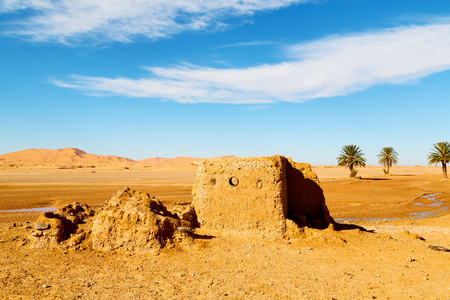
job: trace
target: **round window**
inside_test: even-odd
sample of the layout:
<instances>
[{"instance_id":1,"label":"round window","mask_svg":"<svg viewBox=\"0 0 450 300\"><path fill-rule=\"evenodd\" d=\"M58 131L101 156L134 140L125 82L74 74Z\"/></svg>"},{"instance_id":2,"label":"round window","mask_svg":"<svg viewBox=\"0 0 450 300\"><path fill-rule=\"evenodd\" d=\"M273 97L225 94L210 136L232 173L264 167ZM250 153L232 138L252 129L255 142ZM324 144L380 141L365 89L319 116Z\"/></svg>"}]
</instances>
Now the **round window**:
<instances>
[{"instance_id":1,"label":"round window","mask_svg":"<svg viewBox=\"0 0 450 300\"><path fill-rule=\"evenodd\" d=\"M232 186L237 186L239 184L239 180L235 177L234 176L229 179L229 184Z\"/></svg>"}]
</instances>

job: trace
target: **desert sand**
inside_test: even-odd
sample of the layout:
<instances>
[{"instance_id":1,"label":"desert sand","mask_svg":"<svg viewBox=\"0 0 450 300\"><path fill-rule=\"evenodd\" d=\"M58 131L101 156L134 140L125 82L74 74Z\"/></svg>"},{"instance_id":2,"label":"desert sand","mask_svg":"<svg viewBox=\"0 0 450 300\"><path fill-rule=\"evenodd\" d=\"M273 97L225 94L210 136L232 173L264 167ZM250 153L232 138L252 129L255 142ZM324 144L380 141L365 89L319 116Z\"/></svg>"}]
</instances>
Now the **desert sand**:
<instances>
[{"instance_id":1,"label":"desert sand","mask_svg":"<svg viewBox=\"0 0 450 300\"><path fill-rule=\"evenodd\" d=\"M139 160L135 160L128 158L120 157L112 155L102 155L90 154L77 148L65 148L53 150L51 149L35 149L33 148L0 155L0 163L5 164L57 164L61 167L74 167L83 165L85 166L91 164L91 166L98 164L132 163L151 164L166 164L170 165L181 164L190 164L194 161L199 161L204 158L188 157L184 156L172 158L156 157ZM230 155L228 156L221 156L225 158L233 157L235 156Z\"/></svg>"},{"instance_id":2,"label":"desert sand","mask_svg":"<svg viewBox=\"0 0 450 300\"><path fill-rule=\"evenodd\" d=\"M306 229L302 239L273 241L229 235L225 232L210 232L198 228L198 236L209 237L195 239L191 246L184 249L164 249L159 255L100 252L81 247L77 249L32 249L26 237L41 212L28 212L0 213L0 298L7 299L303 299L450 299L450 252L432 250L429 245L450 248L450 216L448 208L450 201L450 181L442 179L441 167L394 166L391 177L384 175L381 167L371 165L359 171L360 179L348 179L348 170L332 166L313 166L313 171L317 173L331 214L339 223L348 225L343 231ZM75 201L95 207L100 206L118 190L128 187L154 195L170 209L175 202L192 201L191 190L197 167L189 164L148 164L125 162L92 165L30 164L15 164L5 163L0 165L0 210L10 210L43 207L59 208Z\"/></svg>"}]
</instances>

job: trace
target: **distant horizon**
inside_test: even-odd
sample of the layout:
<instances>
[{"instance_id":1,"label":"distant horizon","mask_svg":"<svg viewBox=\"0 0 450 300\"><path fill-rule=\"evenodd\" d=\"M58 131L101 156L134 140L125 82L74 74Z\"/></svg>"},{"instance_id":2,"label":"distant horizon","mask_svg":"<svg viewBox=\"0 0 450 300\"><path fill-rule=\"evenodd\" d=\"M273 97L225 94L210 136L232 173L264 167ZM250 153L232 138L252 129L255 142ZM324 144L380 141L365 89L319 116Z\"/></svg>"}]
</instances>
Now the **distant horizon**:
<instances>
[{"instance_id":1,"label":"distant horizon","mask_svg":"<svg viewBox=\"0 0 450 300\"><path fill-rule=\"evenodd\" d=\"M0 5L0 55L2 59L0 99L2 114L0 121L0 153L9 153L32 148L60 149L72 144L90 153L109 153L138 160L154 157L213 157L231 154L241 157L269 156L278 154L315 165L334 165L343 145L359 145L370 165L377 165L377 155L383 147L392 147L398 152L400 165L427 165L427 157L434 143L450 140L445 114L450 110L450 2L446 0L420 1L354 0L206 1L117 1L113 7L105 0L92 0L89 4L58 0L27 1L11 0Z\"/></svg>"},{"instance_id":2,"label":"distant horizon","mask_svg":"<svg viewBox=\"0 0 450 300\"><path fill-rule=\"evenodd\" d=\"M105 156L111 156L119 158L129 159L133 162L139 163L144 160L157 159L171 160L179 158L200 159L218 158L225 157L233 156L237 158L252 157L258 157L256 156L246 156L242 157L231 154L215 156L210 157L190 156L183 155L174 157L157 156L140 159L134 159L129 157L119 156L113 154L109 154L91 153L77 147L66 147L57 149L41 148L32 148L24 149L7 153L0 153L0 163L11 163L8 161L3 162L1 156L21 152L28 150L45 150L56 151L60 150L69 149L79 150L85 153L90 155ZM390 168L401 167L414 167L418 166L423 167L436 167L441 168L441 165L430 165L428 164L424 165L416 164L412 165L398 164ZM338 166L337 163L333 164L314 164L307 161L297 160L293 161L308 163L312 166L328 166L339 167L346 168L343 166ZM384 168L384 166L377 164L367 164L366 167L377 167ZM285 155L274 153L276 154L266 156L280 155L284 156L288 159L290 157ZM365 167L357 167L357 169L363 168ZM41 164L46 164L45 162Z\"/></svg>"}]
</instances>

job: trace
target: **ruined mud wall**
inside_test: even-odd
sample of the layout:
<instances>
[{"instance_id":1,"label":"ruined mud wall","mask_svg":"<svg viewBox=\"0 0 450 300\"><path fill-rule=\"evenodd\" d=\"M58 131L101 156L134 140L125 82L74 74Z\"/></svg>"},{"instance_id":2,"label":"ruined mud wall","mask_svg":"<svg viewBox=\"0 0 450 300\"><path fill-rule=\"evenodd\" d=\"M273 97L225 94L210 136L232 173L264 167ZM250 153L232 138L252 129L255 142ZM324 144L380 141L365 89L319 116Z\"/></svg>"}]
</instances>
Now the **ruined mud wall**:
<instances>
[{"instance_id":1,"label":"ruined mud wall","mask_svg":"<svg viewBox=\"0 0 450 300\"><path fill-rule=\"evenodd\" d=\"M125 188L117 193L109 200L104 205L97 215L93 223L91 237L93 249L104 251L110 251L115 250L127 252L152 252L156 253L161 249L168 246L172 247L175 242L174 238L176 234L176 227L192 227L191 223L187 221L178 219L169 211L165 207L158 199L151 198L149 194Z\"/></svg>"},{"instance_id":2,"label":"ruined mud wall","mask_svg":"<svg viewBox=\"0 0 450 300\"><path fill-rule=\"evenodd\" d=\"M316 174L311 170L311 166L306 163L299 163L289 160L286 170L288 171L286 176L288 189L287 192L288 197L287 201L288 205L288 212L287 217L295 222L301 227L305 226L323 229L327 227L332 221L331 217L325 203L325 198Z\"/></svg>"},{"instance_id":3,"label":"ruined mud wall","mask_svg":"<svg viewBox=\"0 0 450 300\"><path fill-rule=\"evenodd\" d=\"M286 161L282 156L256 158L210 159L202 161L199 166L193 189L193 205L201 227L224 230L242 235L276 239L282 237L286 227L287 203Z\"/></svg>"},{"instance_id":4,"label":"ruined mud wall","mask_svg":"<svg viewBox=\"0 0 450 300\"><path fill-rule=\"evenodd\" d=\"M201 227L224 230L238 235L251 236L273 239L283 238L286 231L286 219L291 219L299 226L305 226L319 228L326 228L332 220L326 207L323 192L319 185L319 181L309 164L293 162L282 156L277 155L270 157L222 159L210 159L202 161L199 166L193 189L193 205Z\"/></svg>"},{"instance_id":5,"label":"ruined mud wall","mask_svg":"<svg viewBox=\"0 0 450 300\"><path fill-rule=\"evenodd\" d=\"M189 245L192 240L190 233L196 222L193 214L190 210L180 213L181 217L168 211L160 201L146 193L125 188L119 191L101 207L94 210L85 204L75 203L70 204L55 212L45 212L39 218L28 238L33 248L40 248L85 249L90 248L100 251L114 251L134 253L139 252L156 254L164 248L171 248L176 247L180 249Z\"/></svg>"}]
</instances>

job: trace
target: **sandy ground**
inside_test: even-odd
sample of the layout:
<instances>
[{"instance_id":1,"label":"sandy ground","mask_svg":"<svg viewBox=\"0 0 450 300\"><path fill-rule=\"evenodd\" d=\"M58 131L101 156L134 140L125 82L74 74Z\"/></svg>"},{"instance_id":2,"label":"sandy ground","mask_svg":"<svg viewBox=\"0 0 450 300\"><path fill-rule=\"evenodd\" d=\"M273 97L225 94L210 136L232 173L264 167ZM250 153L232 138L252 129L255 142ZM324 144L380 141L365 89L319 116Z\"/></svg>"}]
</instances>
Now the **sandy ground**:
<instances>
[{"instance_id":1,"label":"sandy ground","mask_svg":"<svg viewBox=\"0 0 450 300\"><path fill-rule=\"evenodd\" d=\"M391 176L384 176L381 167L369 167L360 170L361 180L347 179L348 170L331 166L314 166L313 170L318 174L331 215L341 223L349 225L342 231L307 229L300 240L269 241L231 236L223 232L209 232L199 229L198 234L211 238L194 239L183 249L166 249L158 255L111 253L96 252L89 249L69 250L38 250L30 248L26 238L33 223L40 213L0 213L0 298L5 299L263 299L450 299L450 252L431 250L430 245L450 248L450 216L448 209L450 201L450 181L442 180L441 168L435 167L393 167ZM60 207L76 200L97 207L125 186L154 195L170 208L171 203L189 201L196 167L187 165L130 165L101 165L91 168L60 169L55 165L0 166L0 210L22 209L40 207ZM422 197L428 193L435 196Z\"/></svg>"}]
</instances>

